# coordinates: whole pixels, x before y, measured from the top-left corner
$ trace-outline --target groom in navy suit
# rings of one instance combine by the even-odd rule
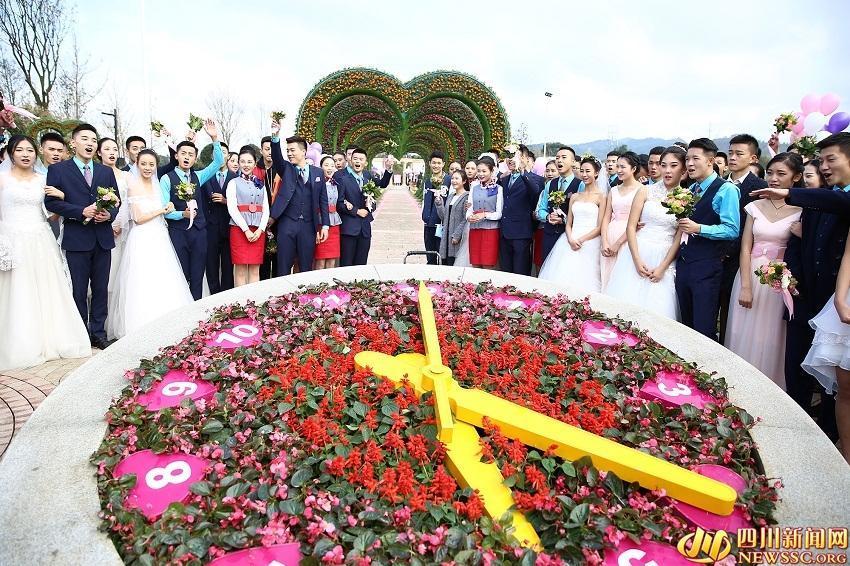
[[[499,180],[499,184],[503,187],[504,203],[500,229],[499,256],[500,266],[503,271],[527,276],[531,274],[531,244],[534,230],[533,217],[538,198],[543,188],[543,178],[531,171],[535,158],[533,153],[525,146],[520,146],[520,153],[508,159],[509,175]]]
[[[92,346],[104,350],[109,344],[104,327],[107,314],[107,287],[110,273],[111,251],[115,245],[111,225],[117,212],[117,208],[107,211],[98,211],[95,202],[98,187],[118,189],[115,176],[110,168],[93,161],[98,135],[94,127],[88,124],[80,124],[72,132],[73,159],[60,162],[49,166],[46,183],[64,192],[64,200],[49,196],[44,198],[47,210],[65,218],[62,242],[72,281],[73,297],[82,318],[89,330]],[[89,287],[91,287],[91,305],[87,301]]]
[[[365,150],[357,148],[352,150],[351,165],[336,172],[333,177],[337,184],[340,197],[337,209],[340,213],[342,221],[341,228],[341,249],[340,266],[366,265],[372,238],[371,225],[375,203],[369,203],[362,192],[362,187],[373,179],[371,173],[366,169],[367,157]],[[385,172],[383,177],[375,182],[378,187],[383,188],[389,185],[391,177],[392,159],[385,161]]]
[[[270,219],[276,226],[276,237],[278,244],[276,277],[289,275],[297,257],[300,272],[312,271],[316,244],[327,240],[330,225],[327,193],[322,169],[306,163],[306,155],[308,147],[305,138],[297,137],[286,138],[288,162],[283,158],[278,135],[280,125],[276,121],[272,126],[271,153],[274,171],[281,179],[280,187],[270,211]]]

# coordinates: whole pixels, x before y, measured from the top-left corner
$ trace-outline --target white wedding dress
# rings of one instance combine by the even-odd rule
[[[607,295],[620,300],[644,307],[674,320],[678,318],[678,305],[675,287],[675,259],[666,271],[661,281],[655,283],[639,275],[634,265],[632,255],[628,245],[624,245],[620,251],[606,290]],[[644,264],[651,269],[655,269],[666,256],[675,236],[677,228],[677,221],[674,215],[667,214],[667,209],[662,206],[661,201],[668,193],[662,182],[649,186],[640,219],[643,227],[637,231],[636,236],[639,256]]]
[[[166,221],[161,214],[146,222],[137,223],[143,216],[163,208],[158,185],[149,184],[147,188],[141,182],[131,180],[128,199],[130,218],[126,240],[123,248],[113,291],[114,308],[109,311],[114,314],[108,321],[106,333],[119,338],[162,316],[194,301],[169,236]]]
[[[0,238],[11,248],[11,270],[0,271],[0,370],[34,366],[53,359],[87,357],[91,355],[89,335],[73,299],[70,279],[64,257],[47,221],[43,206],[46,177],[37,173],[30,181],[18,181],[8,171],[0,172]]]
[[[120,229],[120,233],[114,238],[116,244],[111,253],[111,266],[108,287],[108,312],[106,328],[110,328],[112,319],[116,316],[117,301],[115,295],[115,290],[121,257],[128,234],[130,216],[128,202],[128,177],[131,173],[123,172],[120,175],[116,173],[117,188],[121,205],[112,224],[113,229]],[[107,331],[109,339],[118,338]]]
[[[538,278],[559,283],[566,283],[583,293],[600,292],[601,286],[600,247],[601,245],[599,236],[583,243],[582,247],[576,251],[571,248],[565,233],[560,236],[541,268]],[[578,201],[571,204],[573,225],[571,230],[574,238],[578,238],[594,230],[598,224],[599,207],[596,203],[588,201]]]

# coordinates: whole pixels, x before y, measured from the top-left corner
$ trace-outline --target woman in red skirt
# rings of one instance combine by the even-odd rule
[[[269,218],[269,209],[268,198],[263,181],[253,174],[257,159],[250,148],[244,148],[239,155],[239,176],[231,180],[226,187],[226,198],[228,210],[230,214],[230,238],[231,258],[234,268],[234,286],[240,286],[259,281],[259,269],[264,259],[266,237],[265,232]]]
[[[497,183],[495,162],[490,156],[482,156],[477,163],[479,184],[473,187],[471,197],[472,205],[467,211],[466,216],[470,223],[469,240],[469,254],[471,266],[491,269],[495,267],[498,261],[499,241],[500,234],[499,223],[502,216],[503,202],[503,188]]]
[[[338,191],[336,183],[333,179],[333,174],[337,171],[333,156],[326,155],[322,158],[320,164],[325,176],[325,185],[327,194],[330,224],[327,240],[316,245],[314,259],[314,266],[316,270],[336,267],[340,256],[340,233],[341,217],[337,211]]]

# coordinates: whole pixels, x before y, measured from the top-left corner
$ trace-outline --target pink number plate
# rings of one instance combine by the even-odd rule
[[[212,347],[219,347],[227,350],[231,350],[241,347],[247,347],[256,345],[262,341],[263,334],[262,330],[255,322],[248,318],[230,320],[227,324],[229,327],[215,333],[210,340],[206,341],[206,345]]]
[[[188,397],[194,400],[212,397],[218,389],[215,385],[207,381],[190,379],[185,372],[178,370],[173,370],[166,373],[160,382],[156,383],[151,390],[138,396],[138,402],[150,411],[156,411],[165,408],[178,406],[183,399]]]
[[[704,408],[709,403],[717,403],[716,399],[698,388],[692,376],[679,372],[662,370],[657,373],[655,379],[646,381],[639,392],[639,396],[650,401],[656,401],[669,407],[690,404],[700,409]]]
[[[639,340],[636,336],[630,333],[623,332],[607,323],[602,321],[585,321],[582,325],[581,332],[583,340],[594,346],[611,346],[624,345],[632,347],[638,344]]]
[[[128,493],[125,504],[128,508],[137,508],[150,520],[154,520],[160,516],[171,503],[183,501],[189,494],[189,485],[203,479],[209,461],[196,456],[179,453],[158,455],[149,450],[144,450],[128,456],[115,467],[114,474],[116,478],[132,473],[136,474],[137,479],[136,484]]]
[[[302,558],[299,542],[265,547],[258,547],[231,552],[210,562],[208,566],[298,566]]]
[[[351,294],[346,291],[338,289],[332,289],[319,294],[304,294],[299,297],[299,301],[301,305],[312,303],[315,308],[336,308],[348,303],[351,299]]]

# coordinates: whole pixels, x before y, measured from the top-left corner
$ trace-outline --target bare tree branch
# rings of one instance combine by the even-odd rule
[[[27,102],[25,90],[26,86],[23,77],[16,63],[12,60],[6,57],[5,53],[0,56],[0,92],[5,99],[12,104],[20,106]]]
[[[222,141],[229,144],[237,132],[239,126],[239,122],[243,113],[243,107],[235,97],[231,93],[224,91],[216,91],[208,96],[207,101],[207,107],[210,115],[217,124]]]
[[[57,79],[60,48],[68,30],[69,18],[63,0],[0,0],[0,33],[10,49],[14,60],[20,70],[37,106],[45,110],[49,108],[51,92]]]
[[[86,112],[88,106],[101,91],[102,86],[95,91],[89,90],[91,71],[88,58],[82,59],[77,46],[76,34],[74,35],[72,56],[69,64],[62,69],[56,83],[59,106],[59,112],[66,118],[80,119]]]

